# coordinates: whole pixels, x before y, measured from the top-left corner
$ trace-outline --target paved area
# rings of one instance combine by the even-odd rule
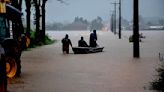
[[[59,40],[57,43],[33,49],[29,51],[23,52],[22,57],[22,73],[21,77],[9,80],[8,88],[9,92],[157,92],[148,89],[149,83],[153,80],[156,73],[155,68],[157,68],[160,63],[158,57],[158,52],[164,52],[164,46],[163,48],[164,42],[162,37],[164,34],[164,32],[159,33],[153,32],[142,32],[146,37],[141,44],[141,59],[134,59],[132,56],[132,50],[133,44],[129,43],[127,37],[132,33],[128,32],[123,32],[123,39],[118,39],[118,37],[110,32],[98,32],[98,41],[99,45],[105,46],[104,51],[100,53],[86,54],[73,54],[72,50],[71,53],[67,55],[63,55],[61,49],[61,43],[60,41],[62,37],[64,37],[65,33],[68,33],[73,44],[73,46],[77,46],[77,41],[81,38],[78,36],[82,35],[87,42],[88,40],[90,32],[70,32],[66,31],[64,32],[49,32],[50,36]]]

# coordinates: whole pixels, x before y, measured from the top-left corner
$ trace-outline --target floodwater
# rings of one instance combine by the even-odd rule
[[[140,59],[133,59],[133,44],[128,42],[128,37],[133,33],[130,31],[122,31],[122,39],[118,39],[118,36],[110,32],[104,31],[97,31],[98,36],[98,40],[97,42],[100,46],[104,46],[104,52],[88,54],[75,54],[74,55],[70,47],[70,54],[66,55],[63,55],[61,49],[61,40],[67,33],[72,41],[73,46],[77,46],[78,41],[80,38],[80,36],[84,36],[84,40],[88,42],[90,31],[46,31],[51,38],[59,40],[54,44],[32,49],[29,51],[23,52],[22,57],[22,74],[20,78],[13,79],[9,81],[8,88],[9,92],[157,92],[149,89],[150,83],[155,78],[157,73],[154,69],[158,68],[161,62],[159,61],[158,54],[159,52],[164,53],[164,31],[141,31],[146,38],[140,42]]]

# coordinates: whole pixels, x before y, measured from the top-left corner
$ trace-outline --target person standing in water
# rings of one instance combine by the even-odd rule
[[[68,33],[67,35],[66,33],[65,38],[62,39],[62,49],[63,53],[69,54],[69,44],[72,48],[72,44],[70,39],[69,38]]]

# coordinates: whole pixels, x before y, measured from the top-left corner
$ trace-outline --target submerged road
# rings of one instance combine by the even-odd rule
[[[70,54],[66,55],[62,54],[61,47],[61,41],[60,43],[61,38],[65,36],[65,33],[68,33],[73,44],[73,46],[77,46],[77,42],[80,38],[80,35],[84,36],[84,38],[88,43],[89,33],[91,32],[70,32],[67,31],[63,32],[57,32],[55,33],[51,32],[49,33],[52,38],[58,39],[58,42],[54,44],[40,47],[32,49],[28,51],[23,52],[21,59],[22,61],[22,72],[21,77],[9,80],[8,88],[9,92],[157,92],[148,89],[149,84],[155,77],[156,73],[155,68],[157,68],[160,63],[158,57],[158,52],[164,50],[163,45],[164,47],[164,41],[160,36],[164,35],[164,32],[158,33],[143,33],[146,37],[141,44],[141,59],[134,59],[132,53],[132,44],[128,42],[128,39],[126,38],[130,33],[124,33],[123,39],[118,39],[118,37],[110,32],[98,32],[98,44],[105,47],[104,52],[89,54],[74,54],[71,50]]]

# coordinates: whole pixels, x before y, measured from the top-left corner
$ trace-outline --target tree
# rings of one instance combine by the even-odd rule
[[[45,7],[47,0],[42,0],[42,26],[41,37],[43,42],[45,43]]]
[[[40,0],[33,0],[33,2],[35,9],[35,15],[36,27],[35,40],[36,43],[39,43],[41,39],[40,38]]]
[[[30,39],[30,35],[31,23],[31,11],[30,13],[31,7],[31,0],[25,0],[26,8],[26,14],[27,12],[26,16],[27,24],[26,34]]]
[[[15,18],[17,20],[12,21],[12,23],[13,35],[14,39],[19,39],[17,38],[21,37],[21,35],[24,31],[23,24],[21,18],[21,14],[20,16]],[[11,5],[20,10],[21,11],[22,7],[21,9],[22,5],[22,0],[17,1],[19,0],[12,0],[12,1]]]
[[[159,25],[160,25],[164,26],[164,19],[159,19],[161,20],[158,20]]]
[[[103,25],[102,21],[103,21],[101,17],[98,16],[98,17],[91,22],[90,27],[91,30],[95,29],[99,30],[102,29]]]
[[[39,0],[33,0],[33,2],[35,9],[35,16],[36,28],[35,39],[37,43],[41,41],[43,41],[44,43],[45,39],[45,8],[47,0],[41,0],[43,1]],[[42,30],[40,30],[40,19],[41,15],[40,10],[42,13]],[[66,2],[62,0],[56,0],[62,3],[66,4]],[[42,1],[42,6],[41,4]],[[40,9],[41,7],[41,11]]]
[[[148,27],[149,26],[152,26],[153,24],[153,23],[149,21],[150,22],[147,22]]]
[[[144,25],[145,23],[144,17],[140,15],[139,16],[139,24]]]
[[[30,13],[31,15],[30,11],[31,5],[30,6],[31,2],[35,8],[35,16],[33,17],[35,17],[34,21],[36,22],[34,22],[36,26],[35,38],[35,42],[38,43],[42,41],[43,42],[45,42],[45,8],[47,0],[25,0],[26,4],[26,6],[27,10],[26,8],[27,14],[27,29],[28,31],[26,32],[28,36],[30,33]],[[42,30],[40,29],[40,25],[41,13],[42,15]],[[67,4],[64,0],[56,0],[62,3]]]
[[[128,20],[124,19],[125,18],[121,18],[122,26],[126,28],[130,25]]]

